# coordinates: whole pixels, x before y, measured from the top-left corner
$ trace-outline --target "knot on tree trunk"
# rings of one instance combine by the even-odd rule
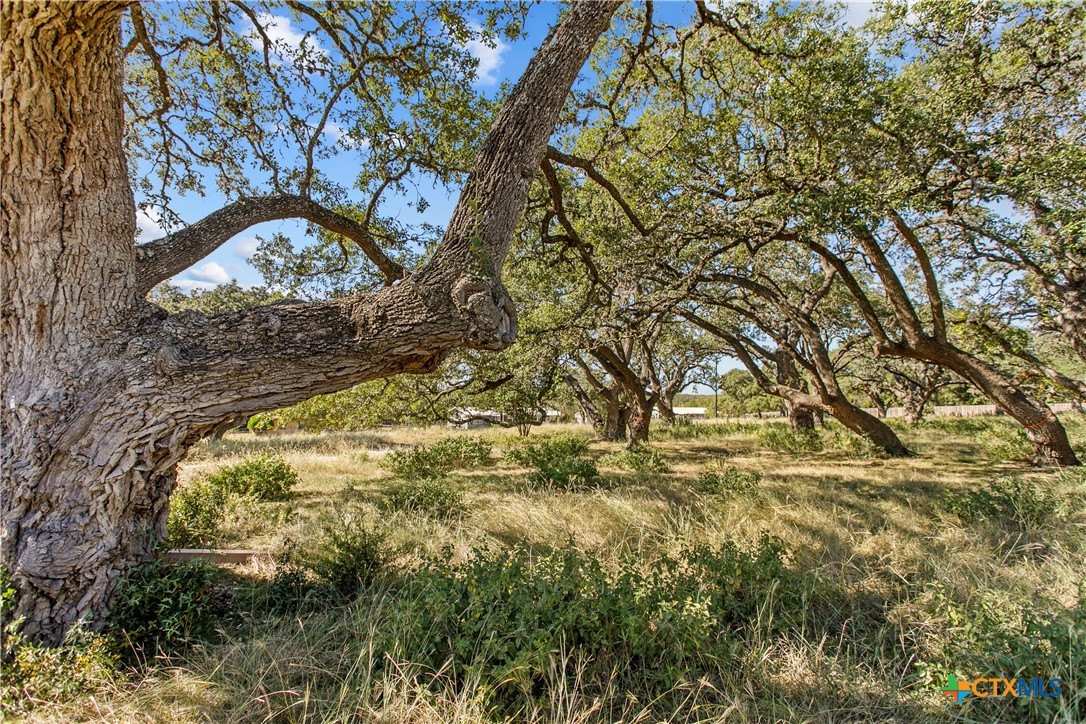
[[[500,281],[489,277],[467,275],[460,278],[453,286],[452,297],[454,304],[468,326],[468,345],[477,349],[502,350],[511,345],[515,339],[518,327],[516,312],[511,298]]]

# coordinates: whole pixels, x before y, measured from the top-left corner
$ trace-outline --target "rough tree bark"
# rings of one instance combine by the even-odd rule
[[[598,434],[602,434],[604,430],[604,417],[593,400],[576,378],[571,373],[567,372],[562,377],[571,391],[585,421],[592,426],[593,430]]]
[[[773,356],[773,364],[777,383],[798,390],[806,391],[806,385],[793,360],[785,348],[778,348]],[[782,404],[783,410],[792,430],[798,431],[815,429],[815,420],[813,411],[809,408],[796,404],[791,399],[782,398]]]
[[[629,408],[621,386],[616,381],[606,386],[586,363],[580,357],[575,356],[574,361],[582,370],[589,384],[602,400],[604,404],[604,410],[602,414],[602,440],[607,441],[616,441],[625,439],[627,431],[629,412]],[[597,414],[599,414],[598,406],[596,409]]]
[[[1057,316],[1057,323],[1080,358],[1086,361],[1086,269],[1076,267],[1066,272],[1067,283],[1062,285],[1060,297],[1062,304]]]
[[[18,587],[13,615],[26,617],[26,634],[56,644],[76,620],[103,621],[115,581],[132,565],[148,557],[162,534],[176,467],[191,445],[231,418],[293,403],[382,376],[430,370],[453,348],[502,349],[514,340],[517,318],[499,276],[515,224],[569,88],[618,3],[575,4],[541,47],[494,122],[432,262],[414,274],[370,296],[310,304],[281,304],[211,317],[193,311],[170,316],[142,298],[152,281],[181,269],[225,241],[230,224],[209,223],[138,249],[135,244],[135,212],[123,148],[120,17],[123,3],[3,3],[4,34],[0,56],[2,160],[2,381],[2,556]]]
[[[588,351],[611,376],[622,390],[624,398],[628,405],[626,421],[628,447],[632,447],[640,443],[648,442],[652,412],[657,406],[658,392],[646,390],[645,382],[633,371],[630,361],[625,356],[624,351],[617,351],[606,345],[600,345]]]
[[[845,286],[856,301],[873,337],[876,354],[916,360],[946,367],[974,386],[1022,424],[1035,448],[1035,463],[1077,467],[1080,463],[1059,420],[1045,403],[1030,396],[994,367],[960,349],[948,340],[939,284],[925,249],[913,231],[899,215],[891,211],[891,218],[899,234],[912,250],[924,277],[932,323],[930,334],[926,331],[906,289],[886,254],[865,224],[855,219],[852,232],[878,277],[896,324],[901,330],[901,339],[892,339],[875,306],[844,260],[826,246],[807,236],[797,238],[820,257],[837,272]]]

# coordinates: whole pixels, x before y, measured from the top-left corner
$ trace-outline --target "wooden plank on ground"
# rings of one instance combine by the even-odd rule
[[[173,562],[199,559],[208,560],[214,563],[228,563],[232,564],[247,563],[255,557],[269,556],[271,552],[258,550],[230,549],[174,549],[166,552],[163,556],[165,560]]]

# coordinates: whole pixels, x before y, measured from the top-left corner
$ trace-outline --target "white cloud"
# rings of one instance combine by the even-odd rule
[[[191,291],[196,290],[205,291],[216,287],[217,285],[209,282],[199,281],[189,279],[177,278],[172,278],[169,283],[186,291]]]
[[[494,38],[494,48],[478,40],[469,41],[465,46],[468,52],[478,60],[477,77],[477,83],[485,85],[494,84],[497,80],[497,72],[501,65],[502,57],[509,48],[508,44]],[[480,26],[472,26],[475,32],[481,32]]]
[[[349,135],[347,130],[337,123],[332,121],[327,121],[324,126],[323,133],[331,139],[333,143],[337,143],[344,148],[353,149],[364,149],[369,148],[369,141],[364,138],[357,140]]]
[[[209,283],[213,285],[228,283],[231,278],[221,264],[213,261],[208,261],[201,265],[191,268],[187,273],[194,281]]]
[[[295,27],[290,18],[264,12],[257,14],[256,19],[273,45],[273,51],[275,55],[281,58],[285,56],[295,57],[305,50],[320,56],[327,56],[327,51],[311,36],[307,38],[303,31]],[[258,32],[254,29],[250,41],[256,52],[263,52],[263,40]]]
[[[255,237],[241,237],[235,243],[233,249],[234,254],[240,258],[247,259],[253,256],[258,249],[260,241]]]
[[[149,208],[146,210],[137,210],[136,216],[137,230],[136,242],[143,243],[165,236],[167,232],[162,228],[161,219],[161,214],[153,208]]]
[[[844,13],[842,17],[843,21],[848,25],[854,27],[862,26],[867,20],[875,14],[876,7],[874,2],[849,0],[845,4]]]

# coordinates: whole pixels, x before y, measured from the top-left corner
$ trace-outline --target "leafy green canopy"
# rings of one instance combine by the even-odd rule
[[[472,83],[477,62],[467,50],[469,41],[493,44],[499,36],[518,37],[525,9],[523,4],[348,2],[314,4],[299,2],[146,3],[134,5],[125,17],[127,151],[136,188],[144,206],[160,216],[167,229],[182,225],[172,206],[178,195],[216,191],[230,200],[253,195],[294,194],[308,197],[358,220],[390,254],[413,260],[438,234],[433,224],[405,225],[396,220],[385,203],[395,194],[420,213],[429,205],[417,188],[461,183],[469,168],[475,147],[493,115],[496,101],[476,93]],[[314,230],[317,242],[298,251],[281,235],[267,241],[256,261],[270,283],[315,295],[351,292],[377,283],[357,249],[343,238]]]

